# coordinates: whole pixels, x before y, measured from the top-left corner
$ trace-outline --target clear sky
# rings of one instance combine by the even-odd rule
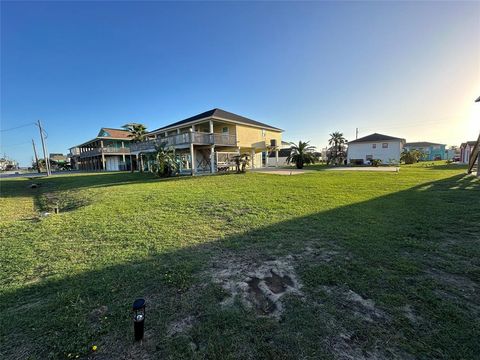
[[[464,141],[476,139],[480,126],[480,103],[473,102],[480,94],[480,2],[211,2],[200,3],[122,2],[1,2],[1,152],[27,166],[32,159],[31,138],[40,139],[34,125],[7,131],[11,128],[41,119],[48,133],[48,152],[66,152],[69,147],[93,138],[101,127],[118,127],[129,122],[142,122],[150,129],[217,107],[285,129],[284,139],[289,141],[306,140],[319,147],[324,147],[331,131],[342,131],[348,139],[354,139],[356,126],[361,137],[375,131],[405,138],[409,141],[431,141],[457,145]]]

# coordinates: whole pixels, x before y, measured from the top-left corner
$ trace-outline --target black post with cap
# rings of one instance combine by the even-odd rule
[[[144,334],[145,312],[145,300],[143,299],[136,299],[133,304],[132,310],[133,310],[134,332],[135,340],[139,341],[143,339]]]

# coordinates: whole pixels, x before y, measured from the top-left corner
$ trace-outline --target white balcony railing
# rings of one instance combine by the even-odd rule
[[[130,148],[132,152],[150,151],[155,149],[155,147],[161,145],[162,143],[166,146],[180,147],[192,144],[197,145],[208,145],[231,146],[236,146],[237,144],[236,136],[227,134],[219,133],[189,132],[185,133],[177,134],[161,138],[153,139],[136,143],[132,143]]]
[[[103,154],[130,154],[130,150],[129,148],[119,147],[100,147],[84,151],[80,151],[80,154],[79,154],[81,158],[95,156]]]

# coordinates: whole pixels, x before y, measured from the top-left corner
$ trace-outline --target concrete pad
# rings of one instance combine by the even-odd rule
[[[325,169],[327,171],[367,171],[386,172],[397,172],[401,169],[398,167],[334,167]]]
[[[296,175],[303,174],[310,171],[306,170],[294,169],[271,169],[265,168],[267,169],[258,169],[250,170],[253,172],[269,174],[282,175]]]

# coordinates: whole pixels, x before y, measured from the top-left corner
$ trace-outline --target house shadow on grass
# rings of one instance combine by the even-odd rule
[[[48,177],[30,178],[17,178],[3,179],[0,181],[1,191],[1,197],[6,197],[27,196],[36,193],[46,191],[58,191],[79,190],[85,188],[122,185],[135,183],[150,182],[158,180],[155,176],[149,173],[138,173],[114,172],[112,173],[89,173],[81,174],[77,173],[70,175],[59,175]],[[31,184],[39,185],[35,188],[30,188]]]
[[[146,257],[61,278],[54,277],[34,280],[23,288],[4,291],[0,294],[2,350],[0,354],[3,359],[83,358],[114,359],[201,358],[216,359],[239,358],[364,358],[445,357],[472,358],[479,353],[479,328],[471,325],[480,322],[479,278],[480,184],[467,177],[455,176],[445,180],[428,183],[389,195],[252,230],[208,243],[184,247],[162,253],[151,253]],[[294,277],[302,286],[281,298],[282,312],[277,316],[255,310],[257,293],[250,293],[252,276],[259,268],[279,266],[286,263],[292,279],[276,285],[276,289],[292,287]],[[129,309],[134,299],[143,295],[147,301],[146,331],[144,342],[134,342]],[[242,286],[253,301],[253,309],[241,301]],[[244,285],[229,286],[236,276],[244,279]],[[100,180],[98,186],[109,186],[108,182]],[[98,347],[96,352],[90,350],[94,344]]]

